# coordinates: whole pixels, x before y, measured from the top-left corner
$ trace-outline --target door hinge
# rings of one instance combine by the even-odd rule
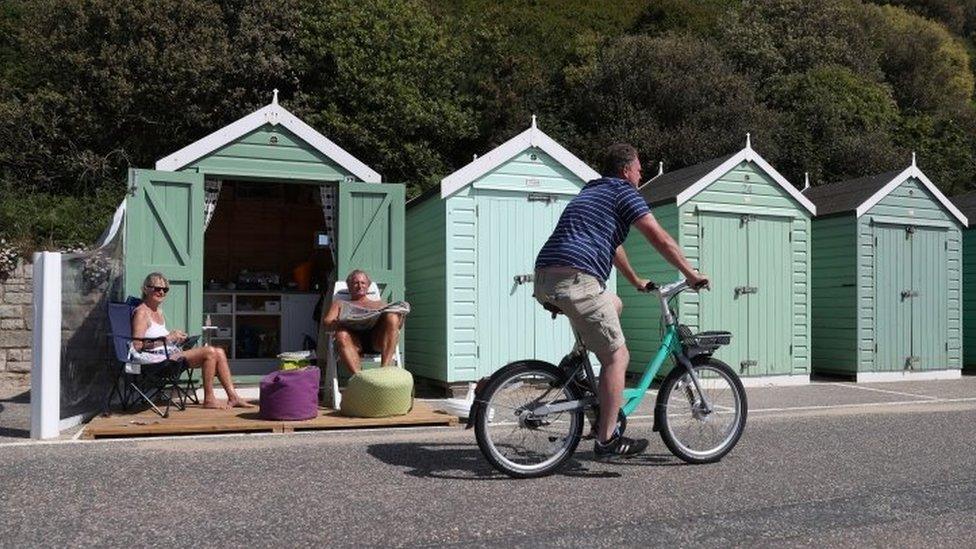
[[[874,345],[874,353],[877,353],[878,351],[878,345],[876,342]]]
[[[793,346],[791,343],[789,346],[789,354],[792,358],[793,352]]]
[[[878,237],[876,236],[874,236],[874,245],[877,246],[878,242]]]
[[[792,230],[789,234],[789,242],[793,243],[793,235]]]
[[[945,345],[945,350],[948,351],[948,343],[946,340]]]
[[[946,242],[948,241],[944,242],[944,249],[947,250],[948,250],[948,242]]]
[[[479,358],[480,358],[480,345],[477,345],[476,348],[476,357]]]
[[[475,205],[475,216],[476,218],[479,217],[479,206],[477,205]]]

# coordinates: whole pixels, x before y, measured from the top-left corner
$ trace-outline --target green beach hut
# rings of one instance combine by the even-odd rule
[[[810,382],[810,330],[809,237],[811,217],[816,213],[816,207],[753,149],[747,134],[746,147],[735,153],[674,171],[659,174],[639,189],[658,221],[675,238],[691,262],[712,278],[712,290],[697,294],[686,291],[673,303],[682,322],[694,330],[732,330],[732,343],[715,354],[746,378],[757,378],[754,382],[792,384]],[[631,370],[641,371],[660,343],[659,305],[621,279],[617,283],[625,305],[621,319],[632,357]],[[624,247],[638,273],[662,284],[675,280],[678,275],[636,230],[630,233]]]
[[[131,169],[124,205],[124,291],[138,297],[143,279],[151,271],[161,271],[171,280],[165,311],[169,325],[197,335],[208,318],[213,326],[213,344],[226,348],[235,374],[262,374],[277,368],[277,353],[309,347],[319,331],[311,311],[331,281],[355,268],[367,270],[382,289],[385,299],[403,299],[404,185],[382,184],[380,175],[278,104],[276,89],[271,103],[159,160],[153,170]]]
[[[532,297],[534,259],[553,229],[566,204],[587,181],[597,178],[599,174],[539,129],[533,115],[531,127],[443,179],[439,185],[407,203],[406,294],[413,310],[405,328],[405,363],[415,374],[446,385],[476,380],[517,359],[534,358],[556,362],[572,348],[572,334],[567,321],[561,317],[554,321]]]
[[[949,378],[959,377],[962,361],[962,234],[968,219],[947,199],[916,165],[914,154],[909,168],[808,189],[804,194],[817,205],[819,215],[813,222],[813,372],[851,377],[859,381]]]
[[[962,232],[962,280],[963,284],[962,297],[963,318],[962,322],[963,334],[963,370],[967,372],[976,373],[976,229],[968,228]],[[966,194],[952,197],[951,201],[967,219],[976,217],[976,192],[971,192]]]

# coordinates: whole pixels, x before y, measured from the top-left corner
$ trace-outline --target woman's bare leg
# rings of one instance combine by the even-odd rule
[[[231,373],[225,351],[219,347],[214,347],[216,356],[216,374],[228,396],[228,405],[232,407],[250,408],[254,406],[240,397],[233,383]]]
[[[225,408],[216,400],[213,381],[217,366],[217,357],[212,347],[200,347],[192,349],[183,352],[183,355],[191,368],[196,367],[201,367],[204,395],[203,407],[207,408]]]

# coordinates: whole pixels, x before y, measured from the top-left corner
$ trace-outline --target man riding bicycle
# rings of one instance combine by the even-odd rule
[[[602,367],[598,392],[600,412],[594,450],[597,457],[630,456],[643,452],[649,442],[645,439],[635,440],[622,436],[615,428],[630,357],[620,325],[621,299],[605,288],[613,264],[638,290],[643,290],[649,281],[639,277],[631,266],[622,244],[633,224],[659,253],[685,276],[690,286],[695,288],[707,286],[709,280],[690,265],[675,240],[661,227],[636,189],[640,183],[642,171],[636,148],[622,143],[607,148],[601,171],[604,177],[589,182],[565,208],[552,234],[539,253],[536,261],[534,295],[541,304],[551,304],[565,314],[587,348],[595,353]]]

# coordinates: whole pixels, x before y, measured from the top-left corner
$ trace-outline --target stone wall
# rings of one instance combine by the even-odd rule
[[[29,375],[31,367],[31,354],[33,318],[32,300],[33,296],[32,275],[33,270],[31,264],[21,261],[15,269],[4,279],[0,278],[0,372]]]

